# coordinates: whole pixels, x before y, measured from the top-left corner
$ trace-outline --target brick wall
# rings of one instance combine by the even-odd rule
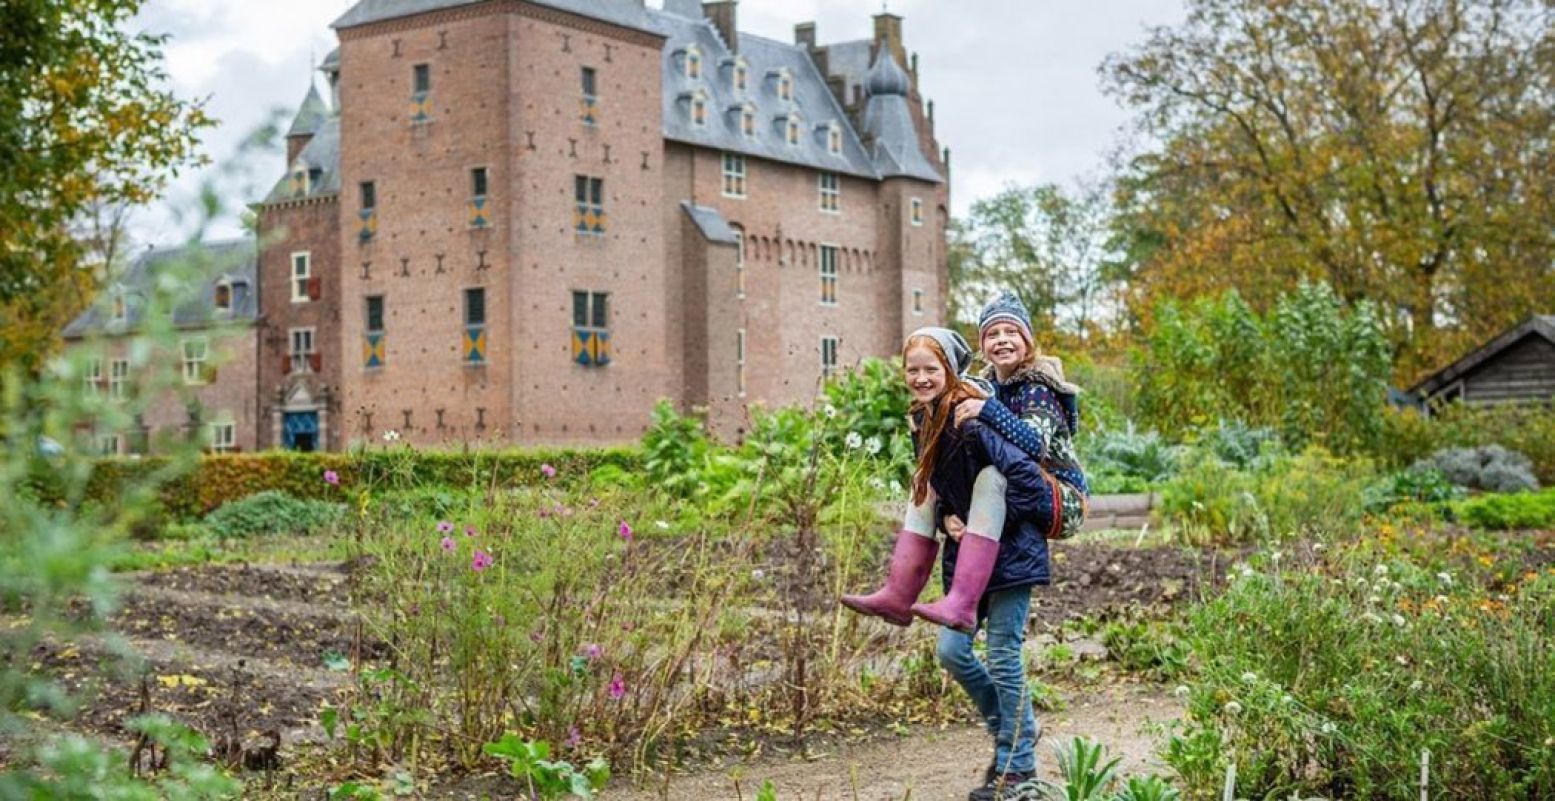
[[[312,398],[323,397],[325,389],[340,386],[343,359],[350,359],[352,350],[343,346],[341,329],[342,275],[347,268],[340,257],[340,202],[329,196],[267,206],[260,210],[259,225],[261,247],[258,266],[261,318],[258,334],[258,412],[260,448],[281,447],[274,420],[288,397],[301,385]],[[301,328],[312,328],[320,370],[289,370],[291,330]],[[309,254],[311,274],[319,279],[319,298],[295,302],[292,280],[293,255],[304,252]],[[325,448],[339,448],[342,443],[338,424],[340,408],[327,409]]]

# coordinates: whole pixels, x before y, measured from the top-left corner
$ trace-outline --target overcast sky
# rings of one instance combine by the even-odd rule
[[[1178,23],[1184,14],[1180,0],[890,0],[890,11],[903,15],[906,46],[920,55],[920,91],[936,104],[937,135],[952,150],[952,211],[963,214],[972,202],[1011,183],[1066,182],[1100,171],[1126,120],[1125,112],[1102,93],[1096,68],[1107,55],[1141,41],[1148,26]],[[310,70],[336,43],[328,24],[353,4],[354,0],[150,0],[138,21],[144,31],[171,34],[166,50],[168,72],[180,97],[208,99],[208,110],[221,124],[206,137],[206,153],[217,162],[229,162],[244,134],[257,128],[275,108],[292,112],[307,92]],[[794,23],[814,20],[821,43],[870,37],[878,0],[741,0],[738,11],[741,30],[791,42]],[[161,209],[140,215],[133,235],[142,243],[170,243],[188,234],[188,226]],[[229,194],[265,192],[285,167],[278,155],[251,178],[254,186],[245,191],[241,181],[227,180]],[[199,182],[193,175],[181,177],[170,194],[168,206],[189,208]],[[230,220],[210,233],[225,236],[238,230]],[[240,205],[253,197],[231,197],[228,203]]]

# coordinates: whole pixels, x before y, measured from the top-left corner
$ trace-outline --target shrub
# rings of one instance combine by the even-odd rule
[[[1239,469],[1200,449],[1191,452],[1187,466],[1161,488],[1161,516],[1179,527],[1186,541],[1203,544],[1226,544],[1277,541],[1296,536],[1319,537],[1357,527],[1364,517],[1367,493],[1373,478],[1373,468],[1367,460],[1337,458],[1315,445],[1297,456],[1281,456],[1251,469]]]
[[[1390,474],[1373,484],[1367,491],[1366,510],[1372,513],[1383,513],[1406,504],[1434,505],[1462,498],[1465,494],[1464,490],[1450,481],[1438,470],[1432,467],[1418,466]]]
[[[1184,688],[1188,712],[1162,753],[1195,797],[1217,795],[1229,764],[1237,765],[1237,797],[1407,798],[1419,795],[1420,752],[1430,750],[1432,794],[1462,798],[1555,798],[1555,750],[1546,745],[1555,732],[1555,631],[1555,574],[1530,581],[1504,603],[1469,581],[1449,581],[1407,562],[1354,563],[1355,572],[1335,579],[1317,572],[1264,574],[1248,570],[1236,576],[1223,595],[1190,611],[1185,633],[1198,673]]]
[[[1399,468],[1427,458],[1437,451],[1446,448],[1497,444],[1528,457],[1536,477],[1546,485],[1555,484],[1555,412],[1547,405],[1507,405],[1487,407],[1453,403],[1439,410],[1430,418],[1411,410],[1391,410],[1384,416],[1385,434],[1375,452],[1379,459]]]
[[[1135,369],[1142,420],[1171,436],[1183,436],[1215,419],[1233,419],[1278,430],[1284,443],[1295,449],[1314,442],[1344,454],[1373,448],[1383,433],[1383,407],[1391,366],[1388,344],[1373,306],[1366,303],[1347,305],[1325,284],[1306,284],[1279,299],[1272,311],[1257,313],[1234,292],[1184,305],[1168,301],[1158,310],[1144,349],[1136,353]]]
[[[1494,492],[1515,492],[1538,489],[1538,482],[1532,472],[1532,464],[1528,458],[1498,445],[1488,445],[1478,447],[1442,449],[1429,458],[1416,463],[1415,468],[1437,471],[1455,486]]]
[[[1092,492],[1107,492],[1096,485],[1113,486],[1121,484],[1139,488],[1132,491],[1140,491],[1168,479],[1177,469],[1182,449],[1167,443],[1156,431],[1138,431],[1130,421],[1121,430],[1102,430],[1092,435],[1082,436],[1079,441],[1082,461],[1092,485]]]
[[[265,491],[243,499],[225,504],[207,516],[203,522],[206,529],[220,538],[242,538],[278,534],[312,534],[339,524],[346,518],[344,505],[326,502],[298,500],[281,491]]]
[[[1498,494],[1481,496],[1453,504],[1452,509],[1457,520],[1471,527],[1492,530],[1535,529],[1555,529],[1555,488],[1538,493]]]

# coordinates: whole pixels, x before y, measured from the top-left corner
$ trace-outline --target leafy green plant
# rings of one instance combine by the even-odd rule
[[[1167,443],[1157,431],[1140,431],[1130,421],[1120,430],[1102,430],[1081,437],[1079,442],[1082,459],[1091,483],[1122,484],[1124,480],[1136,480],[1137,492],[1167,480],[1178,468],[1183,448]]]
[[[1369,487],[1366,496],[1366,510],[1372,513],[1385,513],[1403,504],[1420,504],[1433,505],[1463,498],[1465,494],[1464,490],[1447,479],[1440,471],[1433,468],[1418,465],[1383,477]]]
[[[1498,494],[1485,495],[1453,503],[1451,507],[1456,519],[1464,524],[1475,528],[1493,530],[1535,529],[1555,529],[1555,488],[1536,493]]]
[[[581,769],[574,767],[570,762],[550,759],[551,751],[548,742],[525,740],[512,733],[507,733],[498,741],[485,744],[484,753],[507,762],[511,776],[525,786],[531,798],[548,799],[566,796],[589,799],[608,782],[610,775],[609,765],[601,759],[595,759]]]
[[[1107,755],[1105,746],[1096,741],[1085,738],[1077,737],[1067,742],[1054,745],[1056,763],[1062,784],[1049,784],[1044,790],[1047,797],[1056,801],[1108,801],[1107,790],[1116,782],[1121,758],[1114,758],[1104,761]]]
[[[1178,801],[1181,797],[1181,792],[1169,784],[1165,779],[1153,774],[1141,777],[1129,777],[1119,791],[1113,795],[1109,801]]]
[[[206,516],[203,522],[206,529],[220,538],[239,538],[280,534],[309,534],[318,532],[343,523],[346,518],[344,505],[335,503],[299,500],[279,491],[266,491],[222,506]]]
[[[1204,451],[1195,448],[1186,466],[1161,488],[1161,515],[1179,528],[1183,539],[1195,544],[1223,544],[1278,541],[1292,537],[1321,537],[1354,529],[1363,519],[1374,470],[1367,460],[1338,458],[1315,446],[1295,456],[1282,456],[1247,470],[1239,469]]]

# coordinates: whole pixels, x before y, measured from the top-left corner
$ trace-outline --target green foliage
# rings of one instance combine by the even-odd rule
[[[1397,467],[1404,467],[1427,458],[1441,449],[1498,445],[1527,457],[1537,478],[1546,485],[1555,484],[1555,412],[1545,405],[1472,406],[1455,402],[1438,410],[1429,418],[1411,410],[1390,410],[1384,418],[1386,434],[1374,452],[1377,458]]]
[[[1062,783],[1048,788],[1046,796],[1054,801],[1110,801],[1106,790],[1117,781],[1121,757],[1103,761],[1106,757],[1106,749],[1100,742],[1076,736],[1066,743],[1055,744],[1054,749],[1056,763]]]
[[[1172,786],[1164,779],[1155,775],[1140,777],[1129,777],[1122,788],[1109,801],[1178,801],[1181,797],[1181,792]]]
[[[1455,518],[1462,523],[1471,527],[1490,530],[1539,529],[1555,529],[1555,488],[1536,493],[1498,494],[1485,495],[1453,503],[1451,507]]]
[[[1161,488],[1161,516],[1180,528],[1185,540],[1204,545],[1278,541],[1293,537],[1323,537],[1352,530],[1363,521],[1374,469],[1366,460],[1343,460],[1315,446],[1295,456],[1282,455],[1248,469],[1237,468],[1198,448],[1190,452],[1185,466]]]
[[[912,472],[913,449],[908,422],[909,397],[903,382],[900,364],[891,360],[867,358],[854,369],[843,372],[826,383],[824,393],[829,408],[836,411],[836,418],[829,424],[827,445],[835,454],[851,448],[863,447],[871,459],[885,462],[880,468],[881,474],[905,483]]]
[[[1538,482],[1532,473],[1532,464],[1528,458],[1497,444],[1477,447],[1444,449],[1435,453],[1429,458],[1416,463],[1415,468],[1435,471],[1457,487],[1493,492],[1516,492],[1538,489]]]
[[[18,771],[0,774],[0,797],[40,799],[89,799],[110,798],[128,801],[155,801],[160,798],[193,801],[235,798],[242,785],[203,762],[209,748],[206,741],[185,727],[162,716],[142,716],[129,721],[129,730],[147,735],[150,742],[166,750],[168,756],[166,773],[151,780],[134,779],[124,753],[108,751],[78,735],[64,735],[43,745],[36,754],[39,772]]]
[[[1256,313],[1235,291],[1183,305],[1168,301],[1158,310],[1144,348],[1136,353],[1139,404],[1144,422],[1171,436],[1182,437],[1214,420],[1237,420],[1253,427],[1272,427],[1293,450],[1316,442],[1335,452],[1349,453],[1376,446],[1383,432],[1383,400],[1392,362],[1374,309],[1368,303],[1345,304],[1324,284],[1303,284],[1296,291],[1281,296],[1267,315]]]
[[[1169,479],[1178,468],[1183,448],[1168,443],[1155,431],[1138,431],[1130,421],[1121,430],[1102,430],[1080,439],[1081,457],[1092,492],[1097,494],[1120,492],[1143,492]]]
[[[1185,633],[1196,672],[1185,688],[1187,713],[1162,756],[1197,797],[1217,793],[1229,763],[1237,764],[1238,797],[1404,798],[1417,796],[1420,752],[1431,752],[1431,794],[1470,798],[1541,798],[1555,795],[1555,751],[1543,745],[1555,737],[1555,628],[1555,573],[1525,579],[1509,598],[1471,580],[1472,576],[1441,573],[1434,564],[1397,558],[1377,562],[1359,549],[1334,555],[1319,571],[1263,573],[1247,568],[1235,572],[1224,594],[1189,611]],[[1427,548],[1425,556],[1439,556],[1439,548]]]
[[[550,759],[550,745],[544,741],[528,741],[506,732],[500,740],[484,744],[483,753],[508,762],[510,774],[527,788],[531,796],[540,799],[551,799],[566,796],[589,799],[608,782],[610,775],[608,764],[597,758],[581,769],[575,768],[570,762]]]
[[[775,786],[770,779],[763,781],[756,794],[756,801],[777,801],[777,795]]]
[[[280,491],[267,491],[225,504],[206,516],[203,522],[205,528],[219,538],[240,538],[281,534],[312,534],[327,530],[344,522],[346,516],[343,504],[300,500]]]
[[[1366,504],[1367,511],[1373,513],[1384,513],[1403,505],[1421,504],[1431,506],[1462,498],[1466,494],[1462,488],[1449,481],[1438,469],[1421,466],[1417,466],[1382,477],[1368,489]]]

